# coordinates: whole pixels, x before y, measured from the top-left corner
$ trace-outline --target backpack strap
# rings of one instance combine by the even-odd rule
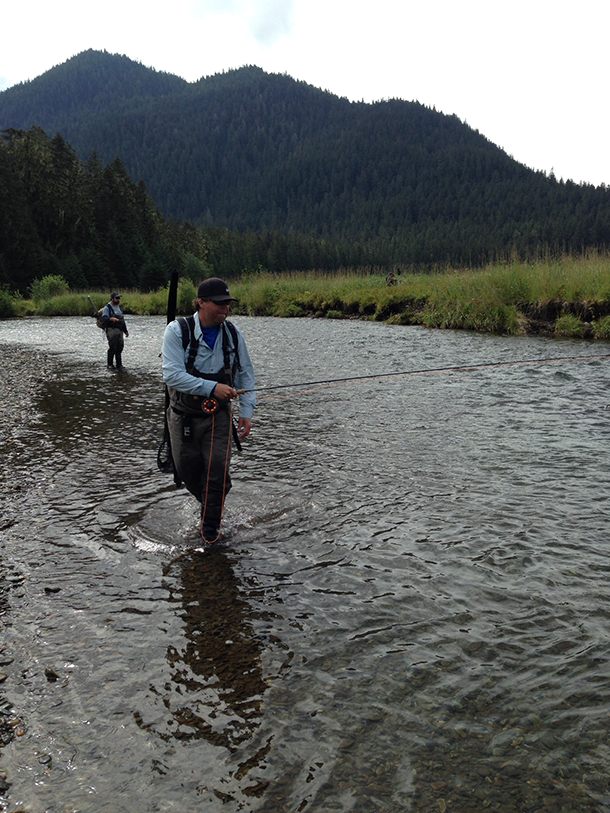
[[[239,358],[238,343],[239,343],[237,331],[233,323],[225,320],[222,325],[223,335],[223,352],[225,372],[230,375],[231,382],[233,382],[237,370],[241,370],[241,366]],[[231,348],[228,337],[230,333],[233,343],[234,360],[232,365],[230,358]]]
[[[113,325],[110,322],[110,318],[114,316],[114,311],[109,301],[109,303],[103,308],[99,312],[98,326],[104,330]],[[107,308],[107,316],[103,315],[106,313]]]
[[[180,316],[177,320],[181,329],[183,350],[189,349],[189,353],[186,365],[186,369],[191,375],[194,363],[198,350],[199,342],[195,335],[194,330],[195,324],[194,317],[192,315],[186,318]]]

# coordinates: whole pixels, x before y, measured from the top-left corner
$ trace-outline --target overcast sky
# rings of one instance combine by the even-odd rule
[[[171,0],[106,0],[105,4],[84,3],[80,0],[31,0],[4,4],[0,40],[0,90],[33,78],[89,48],[121,54],[150,67],[176,74],[190,81],[245,64],[256,65],[269,72],[284,73],[351,100],[377,101],[388,97],[415,100],[448,114],[455,114],[525,165],[580,182],[610,185],[608,49],[609,0],[416,0]]]

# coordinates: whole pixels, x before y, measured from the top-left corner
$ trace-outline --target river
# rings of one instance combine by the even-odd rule
[[[163,423],[159,350],[165,321],[159,317],[129,317],[123,375],[106,371],[104,337],[89,317],[0,321],[0,346],[40,369],[45,379],[30,393],[25,418],[1,440],[4,517],[0,553],[4,586],[2,715],[9,715],[14,736],[0,752],[0,764],[9,786],[0,799],[6,813],[237,813],[468,811],[610,812],[609,525],[610,362],[607,345],[529,337],[502,337],[364,322],[234,317],[247,339],[261,389],[253,430],[233,464],[233,490],[227,500],[222,545],[201,550],[194,499],[155,466]],[[282,384],[425,370],[430,372],[316,387],[263,390]],[[447,370],[448,366],[493,365],[477,369]]]

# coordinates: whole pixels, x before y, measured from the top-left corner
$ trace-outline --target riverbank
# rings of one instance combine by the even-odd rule
[[[241,278],[229,280],[231,292],[238,300],[233,309],[239,315],[373,320],[397,324],[511,335],[537,334],[603,340],[610,340],[610,254],[592,254],[584,257],[572,257],[528,263],[512,262],[468,270],[447,270],[426,274],[413,274],[397,269],[391,284],[387,284],[386,275],[370,269],[350,270],[332,275],[320,272],[275,274],[245,271]],[[99,306],[106,304],[108,293],[99,292],[67,292],[33,300],[14,298],[2,291],[0,316],[80,316],[93,314],[89,296]],[[167,311],[168,288],[162,288],[152,292],[123,291],[122,305],[126,314],[161,315]],[[190,314],[197,289],[195,281],[183,278],[179,281],[177,314]]]

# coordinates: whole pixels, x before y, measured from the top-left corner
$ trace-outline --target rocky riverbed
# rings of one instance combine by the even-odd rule
[[[2,506],[0,510],[0,532],[11,525],[15,509],[14,503],[20,492],[28,486],[28,470],[19,465],[20,452],[28,442],[28,425],[37,415],[36,396],[45,382],[50,380],[55,376],[58,366],[58,362],[47,357],[39,351],[5,344],[2,348],[2,365],[0,365],[0,447],[3,463],[0,472],[0,487],[2,495]]]
[[[0,368],[0,452],[3,464],[0,468],[0,535],[13,524],[18,513],[20,497],[28,488],[28,469],[18,463],[21,451],[28,442],[28,425],[36,416],[36,392],[49,380],[54,377],[57,363],[47,358],[39,351],[4,345],[2,349],[2,364]],[[20,721],[15,711],[5,697],[2,686],[7,677],[3,669],[12,663],[13,659],[10,652],[0,646],[0,750],[20,733]],[[0,557],[0,631],[4,628],[10,613],[10,596],[12,590],[18,590],[22,579],[21,574],[10,571]],[[0,766],[0,796],[8,789],[9,784],[5,773]]]

